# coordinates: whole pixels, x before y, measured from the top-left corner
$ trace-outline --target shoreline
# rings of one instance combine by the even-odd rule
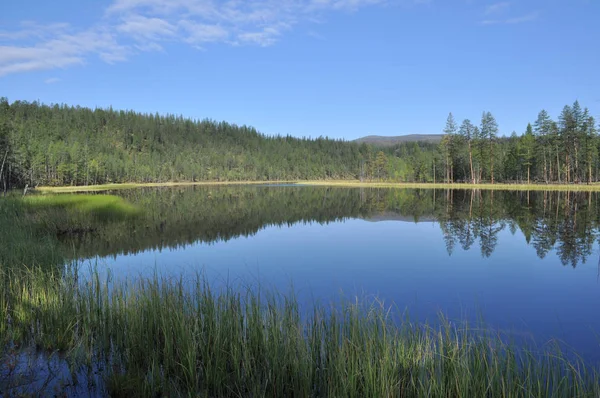
[[[329,186],[334,187],[377,188],[422,189],[485,190],[524,191],[573,191],[600,192],[600,183],[589,184],[512,184],[500,183],[496,184],[484,183],[480,184],[460,183],[414,183],[392,182],[363,182],[356,180],[287,180],[265,181],[245,181],[210,181],[188,182],[140,183],[122,183],[80,186],[60,186],[56,187],[48,186],[37,187],[31,191],[43,193],[64,193],[93,192],[139,188],[151,188],[185,186],[207,186],[230,185],[258,185],[295,184],[301,186]]]

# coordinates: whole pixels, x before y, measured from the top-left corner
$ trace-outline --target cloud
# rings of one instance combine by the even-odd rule
[[[265,47],[274,44],[277,40],[281,33],[278,29],[271,27],[266,27],[262,31],[254,32],[249,32],[243,33],[238,36],[239,41],[243,43],[251,43],[259,45]]]
[[[489,15],[498,14],[503,12],[507,10],[510,6],[510,2],[501,2],[493,4],[492,4],[486,7],[485,12],[484,10],[484,15]]]
[[[4,33],[0,40],[0,76],[15,73],[57,68],[63,68],[74,65],[84,64],[90,55],[95,55],[106,62],[110,63],[125,60],[127,56],[127,50],[125,46],[119,44],[114,34],[107,30],[96,28],[77,32],[72,30],[68,24],[57,24],[42,26],[24,23],[20,31],[9,33]],[[20,43],[11,45],[1,45],[1,41],[14,40],[15,37],[20,37]]]
[[[123,20],[123,22],[115,28],[118,32],[128,34],[138,39],[146,39],[155,40],[164,36],[173,36],[177,28],[161,18],[151,18],[140,15],[131,15]]]
[[[60,79],[55,77],[51,77],[53,78],[49,78],[44,81],[44,83],[48,84],[52,84],[56,83],[60,81]]]
[[[516,17],[511,17],[503,19],[488,19],[480,21],[480,25],[511,25],[518,24],[535,21],[539,18],[539,12],[536,11],[531,13]]]
[[[277,42],[298,23],[320,20],[328,14],[336,12],[355,12],[364,7],[394,4],[428,4],[430,0],[218,0],[113,0],[99,20],[94,25],[77,29],[66,23],[60,22],[43,25],[25,20],[17,31],[0,31],[0,77],[15,73],[67,67],[86,64],[95,57],[107,63],[123,62],[141,51],[163,51],[167,43],[183,43],[199,48],[211,44],[270,46]]]
[[[179,22],[179,26],[185,33],[185,41],[190,44],[197,44],[214,42],[225,41],[229,38],[229,31],[225,28],[217,24],[210,24],[198,23],[188,20],[182,20]]]

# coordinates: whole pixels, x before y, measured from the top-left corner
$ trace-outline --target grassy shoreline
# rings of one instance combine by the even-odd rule
[[[323,181],[297,181],[296,184],[301,185],[333,186],[344,187],[400,188],[417,189],[450,189],[473,190],[471,189],[486,190],[533,191],[600,191],[600,184],[591,184],[591,185],[577,184],[486,184],[452,183],[454,184],[442,183],[412,183],[390,182],[363,182],[355,180],[328,180]]]
[[[281,181],[218,181],[184,182],[146,183],[132,183],[55,187],[45,186],[35,188],[35,191],[42,193],[67,193],[88,192],[153,187],[201,186],[234,185],[292,184],[308,186],[355,187],[366,188],[392,188],[425,189],[499,190],[516,191],[577,191],[600,192],[600,183],[589,184],[506,184],[502,183],[492,184],[486,183],[480,184],[458,183],[414,183],[392,182],[363,182],[356,180],[283,180]]]
[[[596,397],[600,395],[600,374],[579,360],[569,360],[556,348],[539,350],[516,349],[493,334],[486,334],[466,325],[456,325],[442,318],[440,327],[413,324],[403,319],[403,315],[377,302],[346,302],[331,308],[318,305],[304,313],[294,297],[267,291],[257,291],[245,286],[228,286],[218,292],[199,275],[193,282],[155,276],[127,284],[103,281],[94,273],[83,282],[72,274],[54,275],[33,269],[16,271],[0,271],[0,316],[5,320],[0,326],[0,341],[5,346],[35,347],[48,356],[59,354],[68,365],[70,374],[88,374],[97,364],[103,364],[101,393],[113,396],[306,396],[389,397],[393,396],[452,397],[464,396],[547,397]],[[0,376],[8,374],[11,363],[6,351],[0,353]],[[0,390],[11,392],[11,380],[0,377]]]
[[[548,397],[600,397],[600,371],[576,358],[570,359],[556,347],[516,347],[506,343],[498,335],[441,319],[441,326],[434,327],[402,321],[402,314],[375,301],[344,303],[334,308],[317,305],[307,311],[301,310],[295,298],[268,291],[258,292],[241,285],[218,291],[199,276],[193,281],[150,277],[124,283],[103,281],[93,272],[86,279],[61,266],[50,269],[25,266],[40,261],[45,254],[49,263],[62,264],[50,241],[47,248],[36,253],[24,238],[35,236],[33,227],[17,229],[12,221],[0,230],[0,238],[11,256],[9,261],[0,262],[0,395],[17,395],[27,387],[15,366],[25,349],[46,358],[62,358],[67,373],[65,384],[89,387],[95,380],[80,381],[89,374],[101,379],[100,394],[114,396],[316,396],[380,397],[403,396],[442,397],[465,396]],[[101,220],[109,215],[128,217],[137,211],[119,197],[92,195],[43,195],[26,197],[0,209],[7,212],[6,220],[24,221],[14,215],[20,206],[32,206],[36,217],[46,210],[65,212],[54,225],[43,224],[44,230],[80,226],[79,212],[89,213]],[[388,184],[339,181],[306,181],[299,184],[350,186],[423,188],[422,184]],[[147,186],[176,186],[180,183],[143,185],[122,184],[119,189]],[[83,188],[115,189],[115,185]],[[193,185],[218,185],[222,183],[193,183]],[[425,183],[426,188],[446,188]],[[276,184],[270,181],[250,184]],[[24,395],[36,395],[25,389]]]
[[[193,186],[233,185],[252,185],[275,184],[295,183],[297,181],[293,181],[212,181],[190,182],[175,182],[153,183],[122,183],[80,186],[59,186],[61,187],[45,186],[37,187],[33,190],[41,193],[66,193],[89,192],[126,189],[141,188],[164,187]]]

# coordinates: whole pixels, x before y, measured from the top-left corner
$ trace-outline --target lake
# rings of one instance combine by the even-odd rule
[[[133,189],[111,192],[123,197],[141,209],[141,214],[133,220],[110,220],[90,233],[62,236],[62,243],[78,258],[97,267],[101,275],[121,279],[133,279],[141,275],[193,276],[202,271],[213,283],[240,283],[264,286],[284,292],[295,291],[302,305],[346,299],[374,297],[407,311],[411,321],[436,323],[441,312],[454,322],[481,323],[516,342],[527,340],[541,347],[556,338],[592,363],[600,363],[600,303],[599,256],[600,198],[598,193],[582,192],[423,190],[264,185],[260,186],[205,186]]]

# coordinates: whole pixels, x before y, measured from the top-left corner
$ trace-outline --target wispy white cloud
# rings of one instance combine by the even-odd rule
[[[521,16],[504,18],[505,19],[487,19],[480,21],[480,25],[502,25],[500,24],[509,25],[520,24],[534,21],[539,18],[539,12],[535,11]]]
[[[509,2],[499,2],[487,6],[484,12],[484,15],[491,15],[498,14],[504,12],[509,9],[511,3]]]
[[[299,22],[321,21],[329,12],[354,12],[364,7],[403,3],[428,4],[431,0],[185,0],[113,0],[97,23],[86,28],[76,29],[65,23],[53,23],[42,25],[29,21],[24,21],[19,29],[14,31],[0,31],[0,76],[14,73],[66,67],[85,64],[92,58],[97,57],[106,62],[111,63],[125,61],[139,51],[163,51],[167,43],[174,42],[185,43],[198,48],[211,44],[247,45],[270,46],[278,41]]]
[[[56,83],[60,81],[60,79],[55,77],[51,77],[53,78],[49,78],[44,81],[44,83],[48,84],[52,84]]]
[[[57,24],[45,26],[32,25],[25,23],[22,30],[12,33],[4,33],[0,40],[0,44],[7,39],[14,42],[14,36],[22,38],[19,44],[0,45],[0,76],[14,73],[66,67],[78,64],[84,64],[90,55],[95,55],[109,63],[125,60],[127,56],[127,48],[119,44],[114,34],[107,30],[96,28],[83,31],[75,32],[66,24]]]
[[[117,26],[116,30],[121,33],[128,34],[137,39],[144,39],[155,40],[161,37],[167,37],[175,35],[176,27],[164,20],[159,18],[152,18],[140,15],[131,15],[123,19],[122,23]]]
[[[217,24],[210,24],[198,23],[188,20],[181,20],[179,23],[179,27],[183,30],[185,39],[183,40],[190,44],[199,45],[206,43],[225,41],[229,38],[230,33],[227,29]]]

